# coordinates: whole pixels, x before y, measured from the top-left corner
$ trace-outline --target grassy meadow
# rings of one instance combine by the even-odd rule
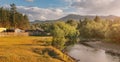
[[[50,45],[52,40],[52,37],[0,37],[0,62],[74,62],[74,60],[73,60],[68,56],[64,54],[59,50],[55,48]]]

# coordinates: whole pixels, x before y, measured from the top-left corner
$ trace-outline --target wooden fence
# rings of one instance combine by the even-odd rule
[[[27,32],[16,33],[14,32],[1,32],[0,35],[0,37],[9,36],[29,36],[29,33]]]

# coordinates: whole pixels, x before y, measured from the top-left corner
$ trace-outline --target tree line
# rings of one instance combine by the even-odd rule
[[[74,43],[78,43],[78,41],[84,41],[95,40],[99,40],[103,41],[108,42],[120,43],[120,18],[116,18],[112,20],[107,19],[103,19],[98,16],[97,16],[93,19],[85,18],[84,20],[80,20],[78,21],[74,20],[62,21],[58,21],[50,23],[46,22],[47,23],[36,23],[31,25],[31,29],[35,29],[39,28],[45,30],[43,31],[51,33],[51,36],[53,36],[53,40],[52,45],[56,47],[57,48],[61,49],[61,50],[65,48],[66,46],[76,44]]]
[[[7,29],[11,28],[15,28],[13,29],[17,28],[24,29],[28,29],[29,27],[29,20],[27,15],[23,15],[23,14],[17,11],[17,8],[15,4],[10,4],[10,7],[12,8],[8,9],[9,8],[6,9],[2,7],[0,9],[0,27],[9,28]]]

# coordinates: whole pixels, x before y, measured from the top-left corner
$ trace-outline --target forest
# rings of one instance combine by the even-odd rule
[[[29,21],[28,16],[17,11],[17,8],[15,4],[10,4],[10,9],[7,8],[7,9],[3,7],[0,8],[0,27],[11,29],[19,28],[22,29],[28,29],[29,27]]]

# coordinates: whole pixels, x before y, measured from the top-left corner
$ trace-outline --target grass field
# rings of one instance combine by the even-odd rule
[[[52,37],[0,37],[0,62],[74,62],[74,60],[73,60],[68,56],[62,53],[62,52],[55,48],[50,45],[51,41],[52,41]]]

